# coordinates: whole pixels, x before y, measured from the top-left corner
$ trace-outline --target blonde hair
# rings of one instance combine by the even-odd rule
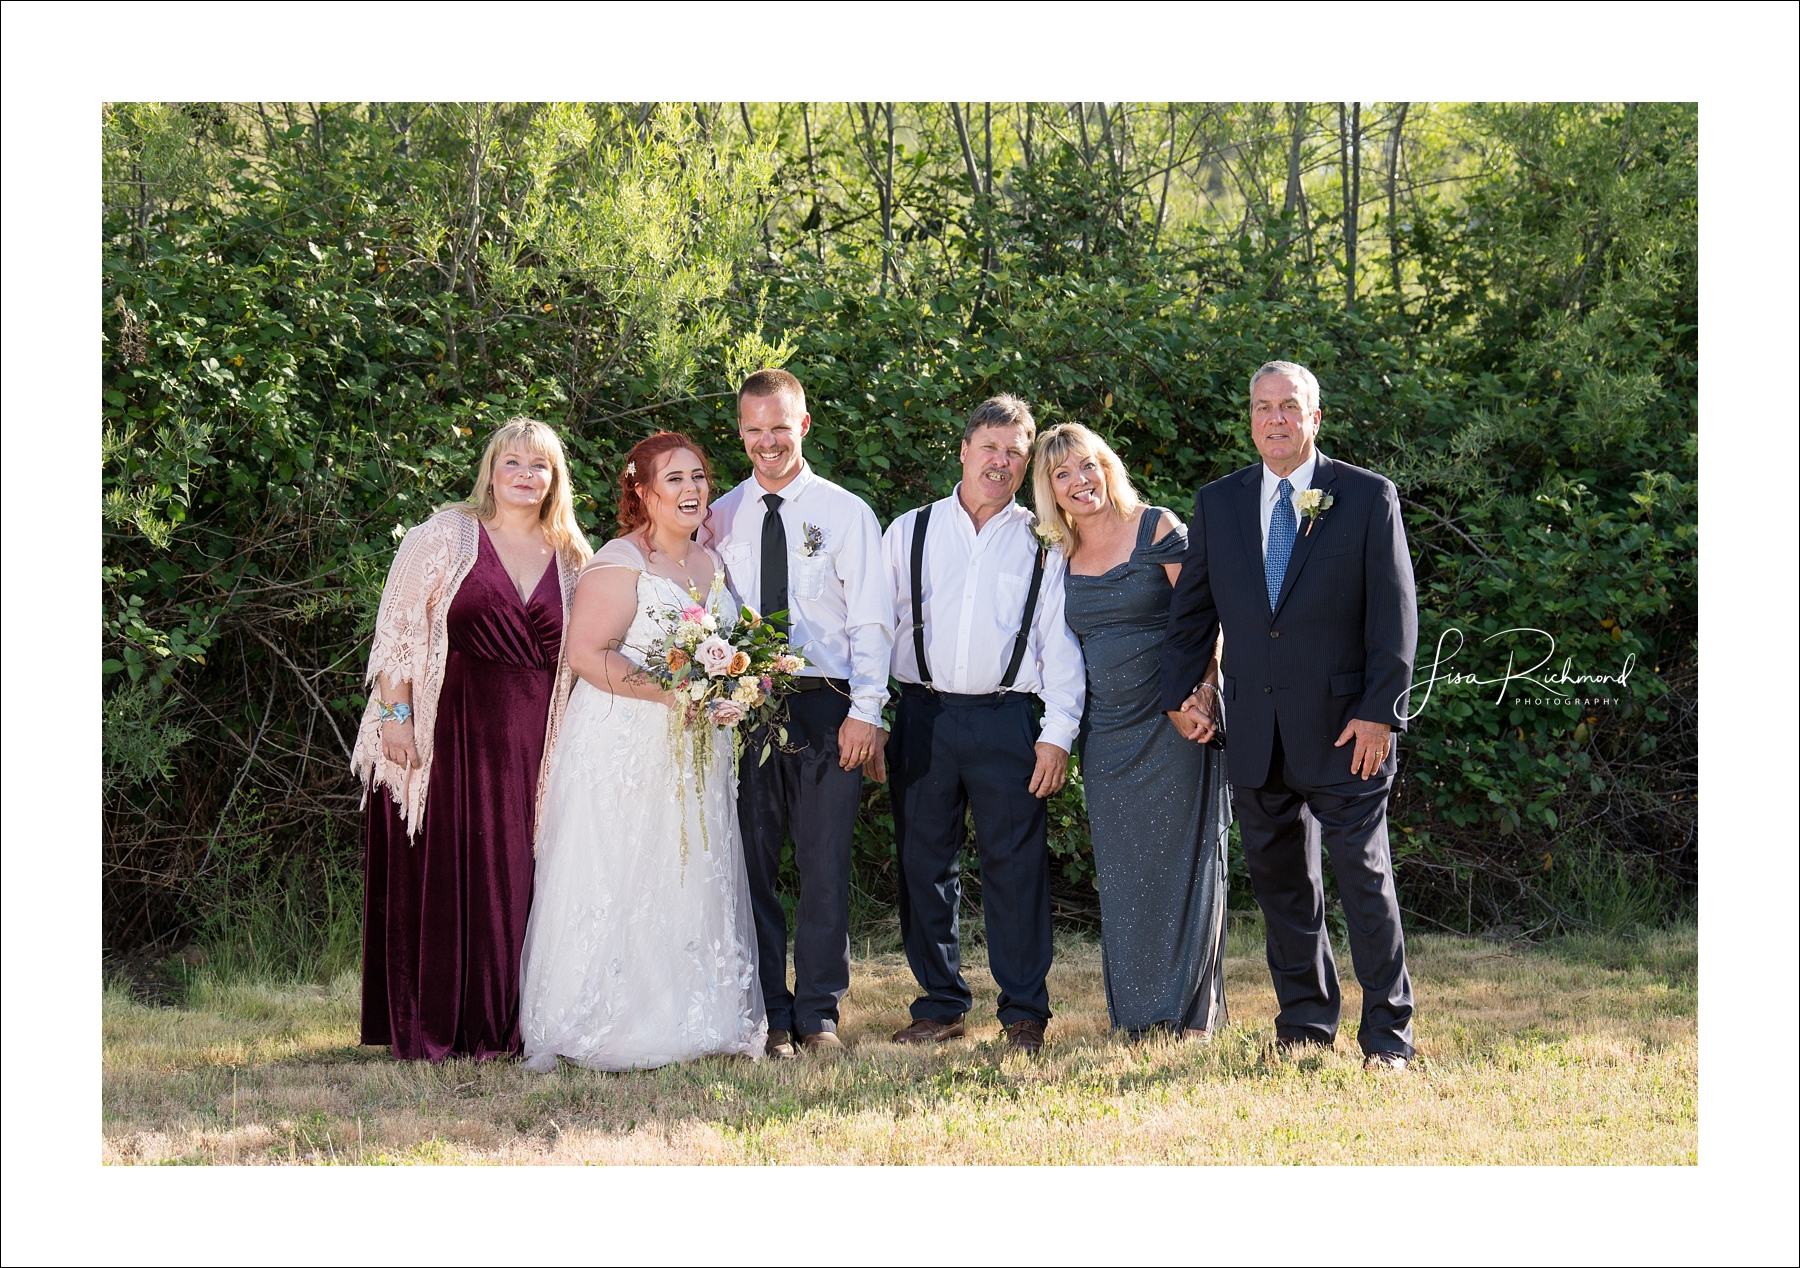
[[[495,464],[508,449],[515,449],[545,457],[552,465],[551,483],[540,506],[539,519],[547,541],[571,569],[579,569],[592,554],[591,546],[582,530],[573,510],[572,481],[560,439],[548,425],[532,419],[517,416],[497,428],[488,442],[477,471],[472,493],[466,501],[453,504],[457,509],[484,521],[493,519],[498,509],[493,486]]]
[[[1094,457],[1099,467],[1109,504],[1119,519],[1128,521],[1142,503],[1121,460],[1105,440],[1092,430],[1078,423],[1063,423],[1050,428],[1037,440],[1033,466],[1033,491],[1039,523],[1060,536],[1065,557],[1071,557],[1080,549],[1080,533],[1063,515],[1054,495],[1053,472],[1073,456]]]

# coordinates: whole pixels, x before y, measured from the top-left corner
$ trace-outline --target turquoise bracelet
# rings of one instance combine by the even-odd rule
[[[413,709],[410,703],[391,704],[378,700],[378,721],[396,721],[402,723],[407,723],[411,721]]]

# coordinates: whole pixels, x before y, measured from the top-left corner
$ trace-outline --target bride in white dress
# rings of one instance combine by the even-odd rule
[[[658,614],[705,594],[723,624],[739,612],[727,588],[714,586],[719,561],[690,537],[704,520],[711,490],[705,458],[691,441],[664,432],[639,444],[623,478],[619,520],[627,532],[594,555],[576,583],[566,646],[567,663],[577,676],[546,778],[538,835],[535,890],[522,956],[521,1035],[527,1069],[551,1071],[560,1057],[599,1070],[643,1069],[708,1055],[763,1055],[768,1027],[758,978],[755,936],[737,820],[731,736],[715,730],[707,770],[695,767],[702,744],[673,742],[668,694],[640,674],[643,652],[663,631]]]

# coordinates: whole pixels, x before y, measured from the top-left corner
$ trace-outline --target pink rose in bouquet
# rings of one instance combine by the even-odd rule
[[[714,678],[726,676],[738,651],[728,642],[715,634],[708,637],[695,648],[694,657],[709,676]]]
[[[697,604],[693,604],[681,609],[681,620],[690,623],[700,623],[707,614],[705,608]]]
[[[746,714],[745,705],[732,700],[716,700],[708,708],[710,720],[714,726],[733,727],[742,721]]]

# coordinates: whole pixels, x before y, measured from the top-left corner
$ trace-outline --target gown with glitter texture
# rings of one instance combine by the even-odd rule
[[[1173,590],[1162,565],[1180,562],[1186,546],[1185,527],[1152,541],[1162,509],[1145,507],[1133,553],[1125,562],[1099,576],[1066,575],[1066,620],[1082,644],[1089,689],[1079,751],[1101,899],[1104,981],[1112,1026],[1137,1033],[1155,1027],[1211,1031],[1225,1021],[1223,958],[1227,833],[1232,816],[1222,754],[1183,739],[1160,708],[1160,652]]]
[[[708,1055],[763,1055],[767,1031],[745,867],[737,823],[731,734],[715,728],[711,762],[701,771],[690,747],[672,744],[669,709],[662,704],[606,693],[579,679],[572,691],[547,780],[539,837],[534,900],[523,952],[520,1031],[527,1068],[553,1070],[559,1057],[599,1070],[644,1069]],[[659,612],[692,602],[674,582],[647,571],[641,555],[625,541],[614,541],[597,554],[588,567],[625,567],[639,572],[637,613],[621,651],[636,662],[659,633]],[[727,591],[714,595],[715,614],[727,619],[734,609]]]

